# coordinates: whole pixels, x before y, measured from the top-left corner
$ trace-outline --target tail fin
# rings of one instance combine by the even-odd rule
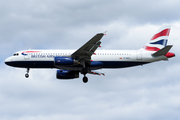
[[[143,48],[148,51],[158,51],[166,46],[167,44],[170,31],[170,27],[172,26],[169,25],[165,25],[167,26],[164,26],[158,30],[158,31],[151,39]]]

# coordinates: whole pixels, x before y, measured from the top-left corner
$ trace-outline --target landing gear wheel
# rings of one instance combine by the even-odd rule
[[[85,75],[83,78],[83,82],[86,83],[88,82],[88,79]]]
[[[29,75],[30,68],[27,68],[27,73],[25,75],[26,79],[27,77],[28,79]]]
[[[25,74],[25,77],[28,78],[29,76],[29,74]]]

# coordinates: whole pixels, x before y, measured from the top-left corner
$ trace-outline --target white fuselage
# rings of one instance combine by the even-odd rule
[[[119,68],[135,66],[157,61],[162,60],[166,60],[167,58],[166,56],[152,57],[152,53],[153,55],[154,51],[146,51],[143,49],[139,49],[141,50],[97,50],[91,57],[91,62],[98,61],[103,63],[103,66],[100,67],[88,66],[93,69],[106,68]],[[25,51],[20,51],[15,53],[14,55],[10,57],[5,60],[5,63],[11,66],[17,67],[30,68],[56,68],[72,70],[78,70],[79,66],[55,66],[54,63],[54,57],[59,57],[63,56],[70,57],[71,55],[75,50],[23,50]]]

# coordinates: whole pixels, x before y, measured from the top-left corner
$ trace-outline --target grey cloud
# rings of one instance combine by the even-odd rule
[[[145,1],[115,1],[90,1],[86,2],[82,1],[66,1],[55,1],[48,2],[50,1],[28,1],[30,2],[20,1],[19,2],[9,1],[13,4],[8,4],[8,2],[5,2],[1,5],[3,10],[1,10],[2,18],[0,21],[1,22],[0,39],[3,41],[8,41],[14,44],[20,45],[23,49],[40,47],[35,44],[43,43],[41,48],[47,48],[47,45],[55,46],[57,40],[58,42],[60,39],[63,43],[68,40],[70,43],[70,40],[74,39],[74,36],[67,38],[67,36],[72,36],[68,33],[76,32],[76,30],[80,30],[85,27],[88,34],[90,30],[87,26],[92,26],[95,30],[96,26],[101,26],[108,25],[114,22],[118,21],[128,26],[147,23],[167,22],[179,19],[177,10],[173,10],[178,8],[177,5],[178,5],[177,1],[168,3],[168,1],[153,1],[149,2]],[[4,43],[3,46],[12,47]],[[93,36],[94,34],[98,31],[94,31]],[[162,5],[164,7],[158,7]],[[170,19],[173,18],[173,20]]]
[[[101,119],[105,120],[128,119],[179,119],[179,91],[179,55],[179,31],[180,27],[179,20],[179,7],[180,3],[177,1],[144,1],[140,0],[132,1],[128,0],[98,1],[84,1],[80,0],[76,1],[58,1],[54,0],[50,1],[44,0],[24,1],[20,0],[16,1],[11,0],[1,2],[0,7],[0,39],[1,43],[0,48],[1,52],[0,67],[0,101],[1,105],[0,112],[0,119],[8,120],[33,119],[37,120],[42,119],[44,120],[49,119],[55,120],[60,119],[73,119],[84,120]],[[87,85],[82,83],[82,76],[78,79],[66,81],[57,80],[55,77],[56,70],[41,69],[31,70],[29,79],[24,78],[25,69],[18,69],[5,66],[4,59],[12,54],[16,51],[30,48],[57,49],[77,49],[97,33],[108,30],[107,35],[102,38],[102,49],[139,49],[148,41],[160,26],[168,23],[173,24],[169,42],[174,45],[171,51],[176,53],[176,57],[164,62],[163,61],[133,68],[117,69],[108,69],[102,70],[106,73],[106,77],[89,75],[89,81]]]

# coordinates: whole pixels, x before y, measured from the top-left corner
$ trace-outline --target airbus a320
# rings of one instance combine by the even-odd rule
[[[16,52],[5,60],[5,64],[13,67],[26,68],[27,72],[24,77],[29,78],[29,72],[31,68],[54,68],[58,69],[56,75],[57,79],[68,79],[79,78],[80,73],[84,75],[83,80],[84,84],[88,82],[88,77],[87,79],[86,74],[91,74],[100,75],[104,76],[106,74],[93,70],[108,68],[112,69],[115,68],[122,68],[136,66],[154,62],[164,60],[169,60],[167,59],[175,56],[175,54],[169,51],[172,47],[172,45],[167,45],[169,35],[170,31],[170,26],[164,26],[151,38],[145,46],[138,50],[97,50],[101,43],[101,39],[106,33],[98,33],[86,43],[77,50],[25,50]]]

